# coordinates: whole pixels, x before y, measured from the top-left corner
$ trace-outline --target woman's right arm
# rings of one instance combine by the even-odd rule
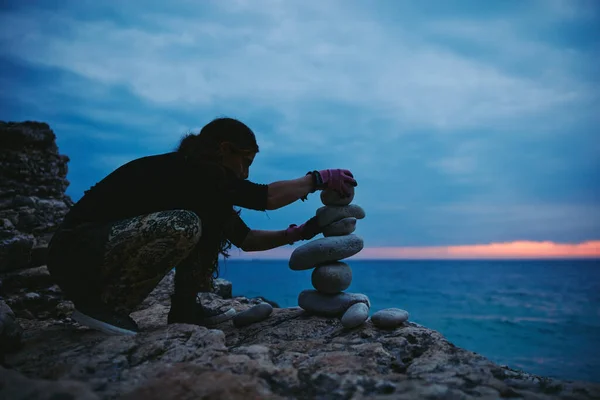
[[[305,197],[316,190],[322,190],[326,188],[334,190],[344,196],[350,195],[349,186],[355,186],[358,184],[349,170],[339,169],[326,169],[328,170],[314,171],[299,179],[274,182],[268,186],[267,210],[273,210],[283,207],[297,200]]]
[[[267,185],[263,184],[257,184],[250,181],[237,179],[231,181],[227,190],[231,196],[230,201],[236,206],[257,210],[275,210],[288,205],[300,199],[306,198],[308,194],[315,192],[316,190],[331,189],[336,191],[342,194],[349,195],[349,186],[356,186],[357,184],[350,171],[338,169],[337,170],[329,169],[331,170],[314,171],[300,178],[289,180],[277,181]]]
[[[280,181],[274,182],[268,185],[267,210],[273,210],[281,208],[307,196],[307,195],[315,191],[313,178],[310,174],[297,179]]]

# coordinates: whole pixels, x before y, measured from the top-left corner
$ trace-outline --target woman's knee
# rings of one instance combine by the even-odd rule
[[[168,212],[168,227],[169,233],[177,236],[184,242],[192,247],[198,243],[202,234],[202,224],[200,219],[196,213],[188,210],[173,210]]]

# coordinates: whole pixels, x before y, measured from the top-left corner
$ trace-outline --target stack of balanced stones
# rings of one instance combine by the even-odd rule
[[[341,261],[358,253],[363,249],[364,243],[362,238],[354,234],[357,220],[365,218],[365,211],[359,206],[351,203],[354,197],[354,187],[349,197],[341,197],[335,191],[325,190],[321,192],[321,201],[325,205],[317,210],[316,215],[324,237],[309,242],[295,249],[289,260],[289,267],[293,270],[305,270],[314,268],[311,278],[314,289],[301,291],[298,298],[298,303],[301,308],[313,314],[331,317],[341,317],[341,323],[346,328],[353,328],[361,325],[369,318],[370,302],[365,294],[344,292],[352,283],[352,271],[349,265]],[[395,328],[408,319],[408,313],[403,310],[390,308],[376,312],[371,319],[375,326],[385,328]]]

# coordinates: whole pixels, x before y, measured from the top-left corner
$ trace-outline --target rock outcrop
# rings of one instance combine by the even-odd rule
[[[56,320],[21,320],[24,330],[24,346],[20,351],[7,355],[6,364],[15,377],[27,383],[22,395],[10,398],[44,399],[49,397],[42,390],[31,396],[31,387],[47,388],[55,392],[63,388],[69,393],[80,393],[82,398],[167,399],[225,398],[230,399],[264,398],[275,399],[359,399],[363,398],[394,399],[490,399],[509,398],[532,399],[591,399],[600,397],[600,385],[596,384],[558,381],[531,375],[496,365],[482,356],[455,346],[437,332],[410,322],[395,330],[379,330],[369,321],[352,330],[344,329],[339,319],[311,315],[298,307],[274,309],[269,319],[239,329],[230,320],[213,329],[183,324],[167,325],[168,299],[154,299],[146,303],[151,305],[132,314],[142,330],[137,336],[108,336],[78,325],[67,318]],[[261,302],[240,297],[227,300],[236,311],[243,311]],[[167,291],[168,277],[149,297]],[[0,397],[6,396],[6,388],[0,385]]]
[[[59,154],[55,141],[56,136],[47,124],[34,122],[12,123],[0,122],[0,271],[40,265],[44,264],[45,249],[55,229],[73,203],[65,191],[69,184],[66,178],[68,170],[67,165],[69,157]]]

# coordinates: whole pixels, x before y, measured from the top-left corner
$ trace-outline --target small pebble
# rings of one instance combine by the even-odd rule
[[[341,319],[342,325],[347,329],[351,329],[357,327],[361,325],[368,319],[369,313],[369,307],[364,303],[356,303],[349,308],[344,314]]]
[[[408,312],[404,310],[396,308],[389,308],[378,311],[372,315],[371,320],[376,327],[386,329],[393,329],[401,326],[404,322],[408,320],[409,316]]]
[[[261,303],[237,314],[233,318],[233,322],[234,326],[240,328],[258,322],[262,321],[268,318],[272,312],[273,308],[270,304],[266,303]]]

